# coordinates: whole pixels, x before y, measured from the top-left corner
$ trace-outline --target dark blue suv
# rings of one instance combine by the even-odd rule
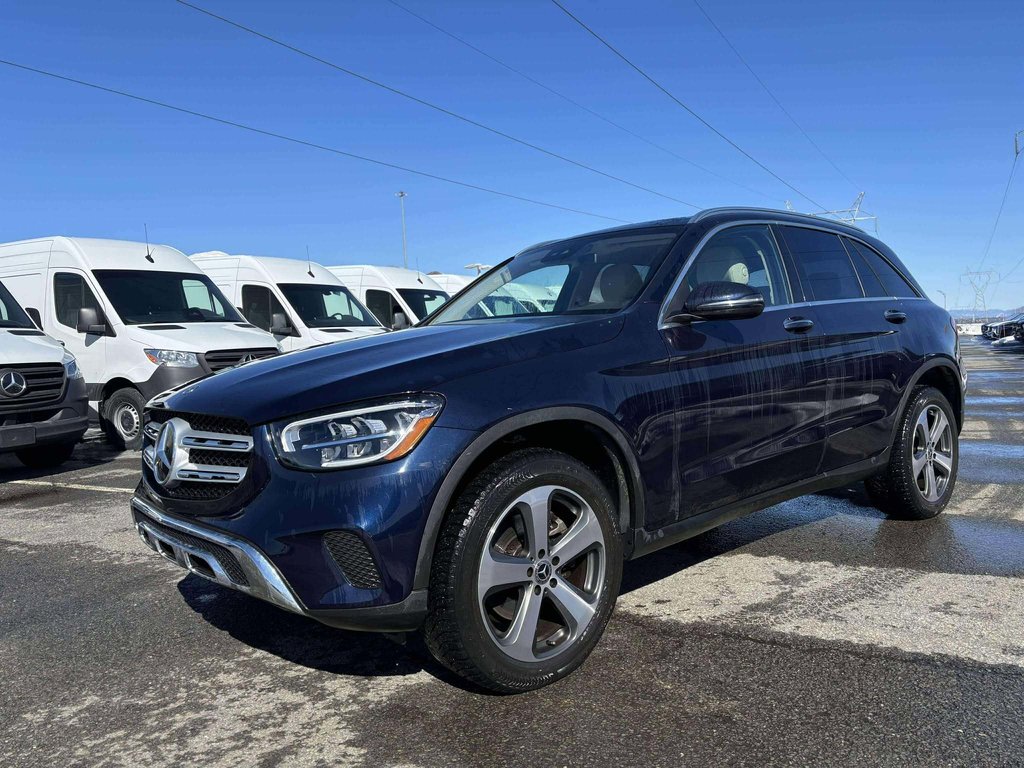
[[[333,626],[390,632],[422,630],[429,648],[447,667],[485,687],[519,692],[555,681],[581,664],[603,633],[618,593],[623,563],[739,516],[793,497],[863,480],[874,503],[891,515],[919,519],[937,515],[949,500],[956,478],[965,384],[956,330],[948,314],[930,301],[889,247],[858,229],[810,217],[759,209],[713,209],[691,217],[632,225],[534,246],[491,270],[414,328],[241,365],[154,399],[147,411],[142,481],[132,502],[134,521],[145,544],[192,572]]]

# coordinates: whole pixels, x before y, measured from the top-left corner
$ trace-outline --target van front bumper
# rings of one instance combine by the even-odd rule
[[[418,629],[426,614],[427,604],[426,590],[414,590],[402,601],[385,605],[329,609],[308,609],[273,562],[257,547],[242,538],[161,512],[143,499],[135,495],[130,503],[133,521],[141,540],[151,549],[181,568],[224,586],[266,601],[291,612],[310,617],[333,627],[358,631],[403,632]]]

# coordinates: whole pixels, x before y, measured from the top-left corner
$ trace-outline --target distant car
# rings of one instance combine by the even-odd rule
[[[857,228],[793,213],[746,209],[710,209],[691,218],[637,224],[533,246],[494,268],[412,329],[289,353],[212,376],[150,401],[140,483],[131,502],[133,521],[145,545],[193,573],[335,627],[392,632],[423,630],[429,650],[450,669],[484,687],[507,693],[538,688],[567,675],[584,661],[604,631],[619,591],[624,562],[782,501],[863,480],[872,502],[892,516],[925,520],[941,513],[956,483],[965,383],[955,325],[946,311],[932,303],[889,247]],[[493,299],[516,314],[480,312]],[[899,556],[912,562],[914,546]]]
[[[996,340],[1010,336],[1014,336],[1024,325],[1024,313],[1020,313],[1006,320],[981,326],[983,335],[992,340]]]

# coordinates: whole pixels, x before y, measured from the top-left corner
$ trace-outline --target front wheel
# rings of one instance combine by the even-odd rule
[[[948,503],[955,485],[958,468],[958,437],[955,416],[947,399],[939,390],[928,386],[919,386],[913,390],[901,419],[887,468],[865,482],[866,489],[874,504],[892,517],[911,519],[926,519],[938,515]]]
[[[144,402],[142,395],[133,388],[125,387],[113,393],[105,402],[103,412],[103,427],[111,443],[120,449],[137,450],[142,447],[142,421]]]
[[[569,674],[585,660],[603,633],[617,598],[622,572],[622,552],[615,505],[605,485],[586,465],[565,454],[545,449],[530,449],[509,454],[486,469],[464,490],[444,524],[431,572],[429,612],[424,631],[427,645],[436,658],[455,672],[480,686],[504,693],[520,692],[542,687]]]

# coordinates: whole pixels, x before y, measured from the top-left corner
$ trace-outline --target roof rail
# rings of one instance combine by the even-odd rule
[[[734,206],[725,206],[701,210],[690,218],[690,224],[712,215],[723,213],[740,213],[747,212],[764,213],[812,220],[816,222],[827,222],[841,226],[860,232],[866,232],[861,228],[843,221],[818,215],[802,213],[786,210],[756,207]]]

